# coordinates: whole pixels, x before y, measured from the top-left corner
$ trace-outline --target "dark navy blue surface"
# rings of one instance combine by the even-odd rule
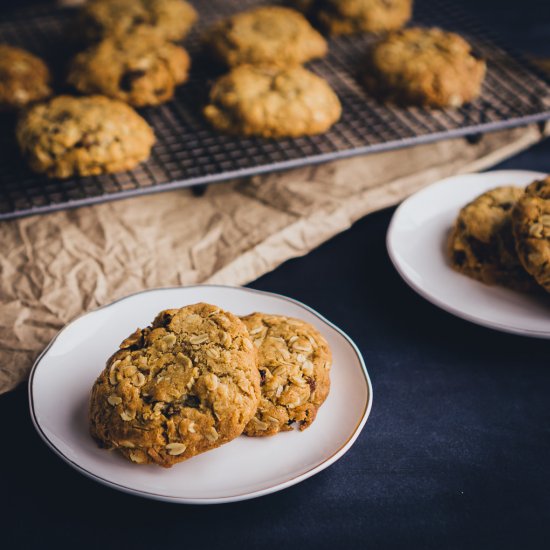
[[[550,538],[550,342],[501,334],[454,318],[417,296],[399,277],[390,264],[383,241],[393,209],[373,214],[303,258],[290,261],[249,286],[290,295],[312,306],[350,334],[363,352],[374,386],[374,406],[365,430],[347,455],[323,473],[285,491],[253,501],[210,507],[177,506],[131,497],[96,484],[72,470],[44,446],[30,423],[25,386],[0,398],[1,439],[0,462],[0,548],[158,548],[176,550],[221,548],[230,549],[373,548],[548,549]],[[463,0],[493,19],[496,28],[541,54],[550,54],[550,30],[549,2],[532,0],[517,2]],[[501,167],[550,171],[550,141],[503,163]]]

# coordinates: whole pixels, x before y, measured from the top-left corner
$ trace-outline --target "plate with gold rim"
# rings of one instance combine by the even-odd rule
[[[445,249],[450,230],[461,208],[481,194],[495,187],[513,185],[523,188],[534,180],[546,177],[544,173],[521,170],[501,170],[453,176],[435,183],[412,195],[399,206],[393,216],[387,235],[387,246],[390,257],[399,274],[420,295],[442,309],[456,316],[477,324],[499,331],[544,339],[550,338],[550,295],[542,291],[529,293],[521,292],[496,285],[491,286],[470,278],[452,269]]]
[[[132,295],[85,314],[63,328],[34,363],[29,382],[29,399],[31,416],[38,433],[48,446],[69,465],[90,478],[112,488],[151,499],[188,504],[208,504],[232,502],[263,496],[296,484],[320,472],[342,457],[352,446],[366,423],[372,404],[372,386],[360,350],[346,334],[314,310],[298,301],[281,295],[239,287],[202,285],[149,290]],[[91,387],[110,356],[124,338],[139,326],[147,326],[160,310],[180,307],[198,302],[209,302],[240,315],[260,311],[300,318],[314,325],[328,341],[332,351],[331,390],[314,423],[302,432],[295,430],[264,438],[241,436],[224,445],[166,469],[153,465],[135,465],[116,453],[99,449],[88,433],[88,404]]]

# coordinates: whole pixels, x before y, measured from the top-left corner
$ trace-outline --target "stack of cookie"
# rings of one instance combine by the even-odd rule
[[[327,82],[302,66],[306,62],[326,55],[328,48],[326,40],[310,24],[303,15],[289,8],[274,6],[266,6],[240,13],[219,22],[208,31],[206,41],[214,57],[229,68],[230,72],[217,80],[211,88],[209,104],[204,109],[205,118],[216,128],[223,131],[243,135],[255,135],[271,138],[296,137],[326,132],[341,116],[341,106],[338,97]]]
[[[155,139],[153,130],[132,107],[155,106],[172,99],[176,87],[187,80],[190,63],[189,54],[181,47],[172,42],[184,39],[197,17],[195,10],[185,0],[89,0],[81,10],[73,30],[84,41],[86,48],[75,56],[69,67],[67,83],[85,97],[63,95],[33,106],[20,116],[16,129],[18,143],[31,168],[50,177],[86,176],[131,169],[148,158]],[[0,74],[7,75],[0,84],[0,107],[26,107],[51,95],[49,71],[42,61],[21,50],[4,45],[0,54]]]
[[[330,384],[331,352],[325,339],[314,327],[303,321],[282,316],[256,313],[240,318],[213,305],[201,303],[177,309],[162,311],[148,328],[138,330],[124,341],[110,359],[93,386],[90,403],[90,432],[101,447],[118,450],[123,456],[137,464],[156,464],[167,467],[224,444],[243,434],[250,436],[266,436],[289,430],[296,426],[303,430],[311,425],[329,392]]]
[[[448,251],[450,263],[455,270],[487,284],[500,284],[516,290],[529,291],[537,291],[543,289],[550,293],[550,176],[530,184],[525,190],[512,186],[499,187],[484,193],[468,204],[460,212],[448,240]]]

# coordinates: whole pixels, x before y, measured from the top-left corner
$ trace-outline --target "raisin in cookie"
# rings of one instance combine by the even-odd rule
[[[311,59],[324,56],[327,51],[327,42],[309,23],[302,14],[285,7],[269,6],[256,8],[230,17],[214,25],[207,35],[207,41],[215,57],[230,66],[245,64],[261,65],[262,64],[285,66],[303,63]]]
[[[190,60],[186,50],[172,43],[164,41],[153,29],[142,27],[130,34],[109,37],[77,55],[72,62],[67,81],[83,94],[101,94],[124,101],[138,107],[161,104],[173,98],[175,87],[187,80]]]
[[[461,210],[449,237],[448,248],[451,266],[456,270],[468,276],[488,284],[499,284],[520,290],[531,290],[537,286],[522,266],[517,256],[512,231],[512,209],[523,194],[522,189],[512,186],[504,186],[485,192],[467,205]]]
[[[90,433],[102,447],[118,449],[125,457],[139,464],[154,463],[167,467],[219,446],[239,436],[256,411],[260,396],[260,379],[257,364],[257,353],[242,322],[232,314],[209,304],[200,303],[179,309],[162,311],[148,328],[138,330],[121,344],[120,349],[108,360],[107,365],[93,386],[90,405]]]
[[[183,39],[188,33],[197,18],[197,14],[194,8],[187,2],[183,0],[90,0],[81,8],[76,26],[79,34],[89,41],[97,41],[111,35],[124,34],[135,31],[137,27],[145,26],[154,28],[158,34],[166,40],[175,41]]]
[[[0,111],[7,111],[20,109],[34,102],[45,99],[50,96],[52,92],[50,85],[51,76],[48,68],[42,60],[23,49],[0,43]]]
[[[326,81],[300,66],[285,69],[274,67],[259,67],[243,65],[236,68],[215,82],[210,93],[210,104],[205,107],[204,112],[206,118],[214,127],[225,132],[243,135],[257,135],[270,138],[296,137],[321,133],[327,131],[341,116],[341,106],[338,98]]]
[[[442,107],[458,107],[473,100],[479,95],[486,70],[486,64],[472,49],[468,42],[458,35],[435,28],[408,28],[390,34],[372,45],[367,56],[364,80],[369,91],[382,100],[407,105]]]
[[[361,32],[382,32],[399,29],[411,18],[412,10],[412,0],[318,0],[313,3],[314,14],[321,24],[332,34],[349,34]]]
[[[330,386],[331,351],[325,339],[314,327],[303,321],[282,316],[255,313],[242,318],[259,352],[258,363],[261,379],[261,399],[256,414],[246,427],[244,434],[251,436],[265,436],[292,429],[292,423],[298,423],[300,430],[306,429],[315,419],[318,410],[325,400],[329,392]]]
[[[550,293],[550,175],[544,179],[534,182],[527,187],[524,196],[519,199],[512,213],[513,227],[517,253],[524,267],[546,291]]]
[[[66,96],[58,96],[45,103],[34,106],[19,119],[16,129],[16,135],[21,151],[27,159],[32,170],[50,177],[63,178],[74,176],[94,175],[131,169],[149,157],[151,148],[155,140],[153,131],[146,121],[130,107],[124,103],[101,96],[78,97]]]

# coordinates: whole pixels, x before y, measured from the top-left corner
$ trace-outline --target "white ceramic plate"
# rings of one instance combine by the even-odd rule
[[[36,428],[46,443],[69,464],[89,477],[116,489],[159,500],[198,504],[230,502],[261,496],[291,486],[321,471],[343,456],[357,438],[369,415],[372,403],[372,388],[361,354],[349,337],[309,307],[287,297],[243,288],[215,286],[189,287],[152,290],[133,295],[80,317],[62,330],[35,363],[30,379],[29,388],[31,415]],[[318,414],[316,421],[304,432],[293,431],[266,438],[249,438],[242,436],[223,446],[166,469],[154,465],[137,467],[115,453],[99,449],[88,434],[87,409],[90,389],[108,358],[124,338],[138,327],[147,326],[160,310],[179,307],[201,301],[212,303],[240,315],[258,311],[297,317],[313,324],[326,338],[333,352],[332,385],[330,394]]]
[[[528,171],[495,171],[486,173],[461,175],[442,180],[418,192],[403,202],[394,214],[387,235],[387,246],[391,260],[402,277],[412,288],[425,298],[446,311],[472,322],[501,331],[541,338],[550,338],[550,297],[543,295],[529,295],[496,286],[488,286],[456,272],[449,265],[445,249],[449,231],[460,209],[478,195],[492,188],[502,185],[516,185],[522,187],[546,174]]]

